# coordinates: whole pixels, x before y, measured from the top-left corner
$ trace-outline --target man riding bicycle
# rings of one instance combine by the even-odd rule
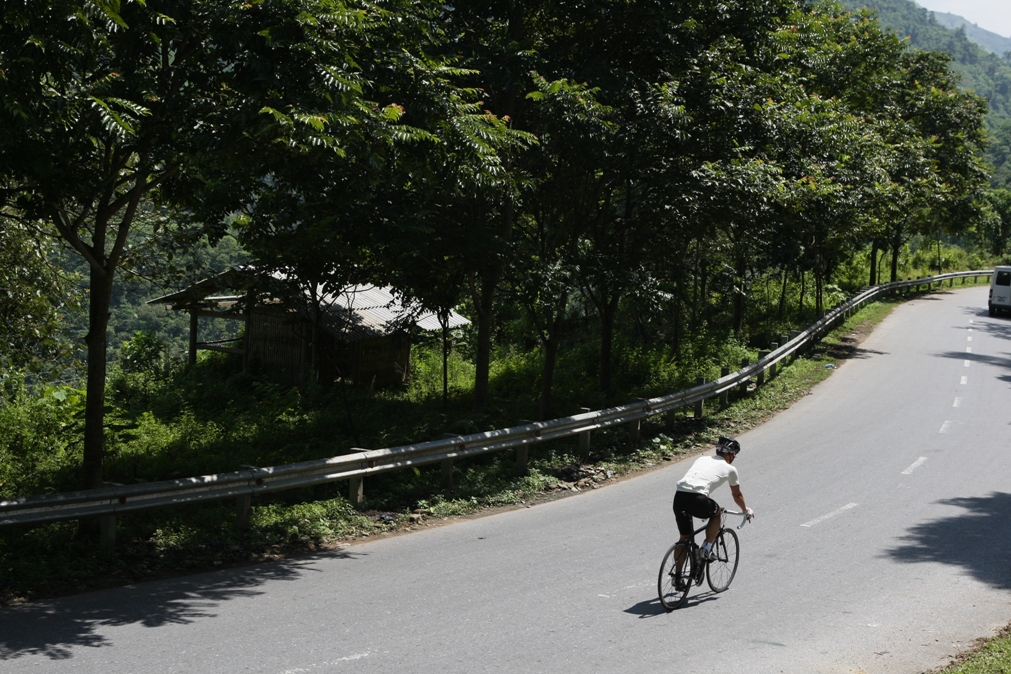
[[[715,555],[712,547],[721,526],[721,507],[708,495],[725,482],[729,482],[733,499],[751,521],[755,513],[747,507],[739,485],[738,471],[732,465],[741,448],[739,442],[732,438],[720,437],[717,443],[716,455],[699,457],[678,484],[673,503],[673,507],[680,536],[679,542],[687,541],[693,537],[693,517],[708,519],[702,551],[703,558],[711,560]],[[679,559],[677,567],[679,572],[683,562]]]

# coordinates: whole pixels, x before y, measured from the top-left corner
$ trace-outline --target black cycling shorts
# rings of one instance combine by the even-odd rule
[[[694,529],[692,517],[708,520],[719,512],[719,506],[716,501],[703,494],[697,493],[677,491],[674,498],[673,507],[679,532],[682,535],[692,536]]]

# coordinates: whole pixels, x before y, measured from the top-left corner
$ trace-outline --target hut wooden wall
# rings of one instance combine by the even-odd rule
[[[280,308],[258,307],[252,312],[247,329],[249,333],[249,361],[254,370],[279,383],[295,386],[303,384],[310,369],[311,357],[309,338],[311,327],[308,322]],[[332,383],[342,376],[350,376],[355,386],[380,388],[403,385],[406,380],[410,358],[410,342],[406,335],[398,334],[361,340],[348,344],[341,344],[329,334],[323,334],[320,343],[320,382]]]
[[[282,384],[296,386],[301,384],[308,365],[307,343],[301,335],[309,326],[297,319],[295,315],[282,309],[258,308],[252,312],[247,329],[249,333],[249,361],[253,368],[270,379]]]
[[[410,343],[406,335],[397,334],[354,342],[354,385],[380,388],[401,385],[405,382],[409,366],[410,356]]]

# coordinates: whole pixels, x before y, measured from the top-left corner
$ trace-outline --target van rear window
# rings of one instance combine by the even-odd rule
[[[996,277],[995,284],[1002,286],[1011,286],[1011,271],[997,271]]]

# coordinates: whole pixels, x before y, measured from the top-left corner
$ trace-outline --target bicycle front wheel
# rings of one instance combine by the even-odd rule
[[[676,609],[684,603],[692,583],[693,573],[693,557],[690,553],[690,545],[686,542],[680,542],[673,545],[667,552],[663,559],[659,573],[658,582],[658,593],[661,604],[668,612]],[[680,571],[677,569],[680,563]]]
[[[706,572],[708,585],[716,593],[723,592],[728,588],[734,577],[737,569],[739,558],[739,550],[738,537],[732,529],[724,529],[719,532],[714,543],[714,550],[716,554],[716,558],[708,563]]]

